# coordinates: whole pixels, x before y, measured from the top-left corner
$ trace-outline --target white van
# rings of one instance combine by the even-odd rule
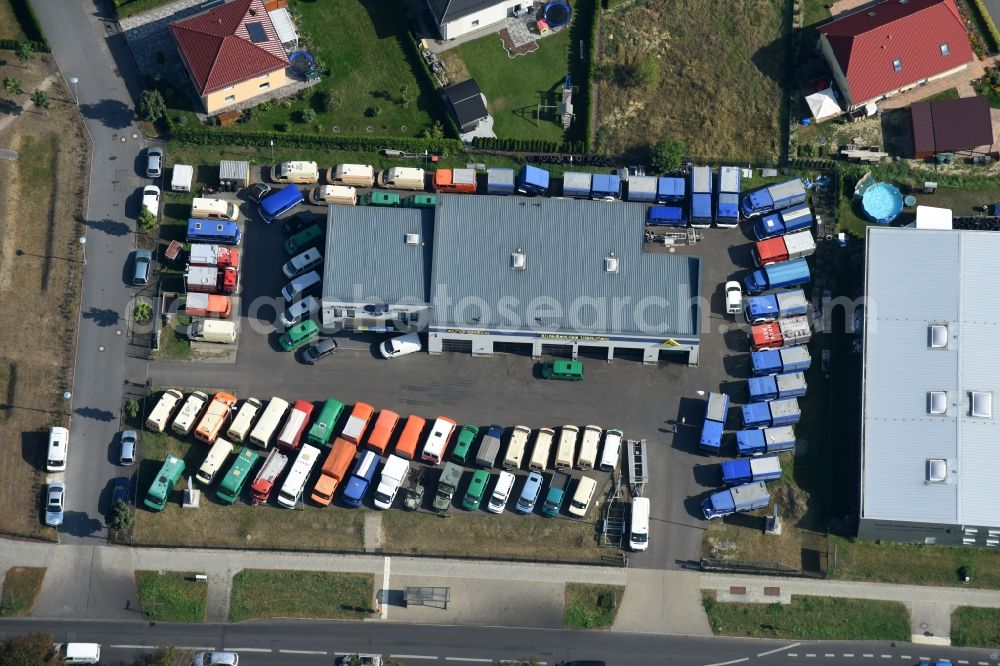
[[[522,425],[518,425],[513,428],[502,465],[504,469],[508,470],[519,469],[527,447],[527,443],[530,436],[530,429]]]
[[[445,417],[438,417],[433,423],[429,433],[426,438],[421,457],[422,460],[433,465],[439,464],[444,455],[450,437],[456,426],[454,421]]]
[[[619,429],[613,428],[606,431],[599,466],[599,470],[607,472],[612,472],[617,469],[621,455],[621,448],[623,437],[623,432]]]
[[[239,218],[239,209],[235,203],[219,199],[207,198],[194,198],[192,201],[191,218],[214,220],[225,220],[237,222]]]
[[[585,517],[588,507],[596,488],[596,482],[593,478],[586,476],[582,476],[579,480],[568,509],[569,513],[579,517]]]
[[[249,435],[249,441],[263,449],[267,449],[273,436],[289,407],[289,403],[278,397],[272,397],[259,420]]]
[[[391,167],[380,172],[377,179],[379,187],[409,190],[420,191],[425,189],[425,174],[424,170],[420,168],[404,167]]]
[[[262,407],[262,403],[257,399],[252,397],[245,400],[227,431],[227,436],[237,442],[244,442],[256,416]]]
[[[490,498],[486,508],[492,513],[499,514],[503,512],[509,497],[515,481],[515,477],[512,473],[505,471],[500,471],[492,496]]]
[[[63,427],[52,427],[50,431],[48,449],[46,461],[46,471],[51,472],[56,472],[65,471],[66,465],[69,430]]]
[[[603,430],[599,426],[591,425],[586,425],[583,430],[577,462],[577,467],[582,470],[592,470],[596,462],[599,447]]]
[[[342,164],[329,169],[327,173],[327,179],[331,184],[352,186],[359,187],[372,187],[374,183],[375,177],[374,167],[370,165],[354,164]]]
[[[235,447],[220,436],[212,446],[204,461],[198,470],[195,476],[196,480],[205,485],[210,485],[218,472],[232,453]]]
[[[145,422],[146,428],[154,432],[162,432],[166,427],[179,401],[183,399],[182,393],[173,389],[165,391],[148,417]]]
[[[187,337],[193,341],[226,344],[233,344],[236,340],[237,334],[235,321],[209,319],[207,320],[194,320],[187,328]]]
[[[320,449],[308,444],[303,444],[282,485],[277,498],[277,503],[285,508],[294,509],[303,493],[305,485],[320,455]]]
[[[289,279],[293,278],[322,264],[323,258],[318,249],[314,248],[310,248],[305,251],[297,255],[283,265],[282,270],[285,276]]]
[[[529,462],[529,470],[542,472],[547,468],[552,442],[555,437],[555,432],[550,428],[540,428],[535,438],[535,442]]]
[[[204,393],[200,391],[196,391],[189,395],[174,420],[171,427],[174,432],[180,435],[188,435],[190,432],[208,401],[208,396]]]
[[[566,425],[561,428],[554,462],[555,469],[567,469],[572,468],[574,459],[579,431],[578,427],[574,425]]]
[[[287,303],[290,303],[307,291],[320,285],[321,281],[321,277],[317,271],[311,271],[294,278],[282,288],[282,296]]]
[[[650,498],[638,497],[633,499],[631,506],[629,538],[629,545],[632,551],[645,551],[648,546],[648,538],[650,514]]]
[[[339,185],[322,185],[317,187],[312,191],[311,196],[313,203],[318,204],[330,204],[354,206],[357,202],[357,193],[354,187]]]
[[[101,645],[96,643],[67,643],[59,647],[59,655],[65,664],[98,664],[101,656]]]
[[[310,161],[287,161],[274,166],[271,170],[272,179],[274,182],[304,184],[317,183],[319,179],[319,172],[317,163]]]

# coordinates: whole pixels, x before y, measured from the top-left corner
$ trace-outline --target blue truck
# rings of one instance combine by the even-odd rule
[[[685,179],[677,177],[664,177],[662,176],[657,178],[657,186],[656,203],[682,203],[685,197]]]
[[[647,224],[649,226],[685,227],[687,223],[681,207],[677,206],[654,205],[649,208]]]
[[[703,167],[691,167],[689,175],[691,195],[690,222],[692,227],[710,227],[713,221],[712,206],[712,167]]]
[[[719,190],[716,211],[716,226],[724,228],[732,228],[737,226],[739,222],[740,208],[739,198],[741,186],[741,168],[732,166],[724,166],[719,168]]]
[[[487,194],[500,195],[509,195],[514,193],[515,189],[515,174],[513,169],[508,167],[489,167],[487,170]]]
[[[780,398],[797,397],[805,396],[807,389],[807,384],[804,375],[801,371],[781,374],[769,375],[748,378],[748,385],[749,401],[754,402],[762,402]]]
[[[758,402],[742,405],[742,420],[746,428],[781,426],[786,425],[794,425],[799,422],[801,414],[797,398],[786,398],[764,402]]]
[[[627,189],[627,200],[633,202],[652,203],[657,200],[657,178],[653,176],[629,176],[625,182]]]
[[[699,445],[701,449],[718,454],[721,448],[722,436],[724,430],[729,408],[729,395],[715,392],[708,394],[705,417],[701,433]]]
[[[768,457],[747,458],[721,462],[720,469],[723,486],[732,486],[761,481],[766,482],[780,479],[782,472],[779,456],[766,456]]]
[[[811,357],[807,347],[802,346],[774,349],[751,352],[751,371],[754,376],[789,372],[804,371],[808,370],[811,364]]]
[[[709,520],[741,512],[751,511],[767,507],[770,502],[770,495],[763,480],[737,486],[714,493],[702,503],[704,517]]]
[[[550,180],[550,176],[549,172],[543,169],[529,165],[524,165],[518,173],[517,180],[517,191],[523,194],[530,195],[547,195],[549,191]]]
[[[621,184],[620,177],[615,174],[593,174],[591,185],[591,198],[601,200],[618,200],[621,196]]]
[[[810,272],[806,258],[799,258],[791,261],[769,264],[750,273],[744,280],[744,285],[747,292],[752,295],[760,294],[765,291],[805,285],[810,281]]]
[[[589,199],[591,195],[591,188],[592,174],[579,172],[565,172],[563,175],[563,196],[578,198]]]
[[[356,462],[342,494],[342,500],[345,505],[356,508],[361,506],[364,497],[373,479],[380,460],[379,455],[373,451],[366,451]]]
[[[778,453],[795,450],[796,440],[793,426],[779,426],[760,429],[739,430],[736,434],[737,456],[757,456],[767,453]]]
[[[806,192],[801,179],[796,178],[791,180],[767,186],[749,193],[743,199],[741,205],[743,216],[748,218],[765,213],[771,212],[806,201]]]
[[[808,311],[808,301],[803,290],[797,289],[765,295],[748,297],[744,310],[746,319],[749,324],[760,324],[788,317],[805,315]]]
[[[811,228],[813,221],[813,216],[807,204],[803,203],[782,210],[776,213],[769,214],[756,221],[753,226],[754,234],[758,240],[764,240],[797,231]]]

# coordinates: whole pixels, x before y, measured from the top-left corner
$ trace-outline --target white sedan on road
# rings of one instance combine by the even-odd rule
[[[148,185],[143,188],[142,195],[142,203],[143,207],[151,212],[154,216],[158,216],[160,201],[160,188],[154,185]]]
[[[726,313],[734,315],[740,313],[742,309],[742,291],[740,283],[736,281],[727,281],[724,288],[725,294]]]

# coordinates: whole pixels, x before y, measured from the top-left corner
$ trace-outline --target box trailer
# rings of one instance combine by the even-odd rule
[[[722,166],[719,170],[719,191],[716,210],[716,226],[724,228],[732,228],[737,226],[739,222],[739,198],[741,186],[741,168],[733,166]]]
[[[744,217],[750,217],[778,210],[805,201],[806,197],[806,192],[801,179],[797,178],[791,180],[767,186],[749,193],[743,199],[741,206]]]
[[[742,416],[744,425],[748,428],[761,427],[770,427],[788,425],[794,425],[799,422],[801,414],[797,398],[785,398],[766,402],[750,403],[742,406]]]
[[[567,197],[582,198],[589,198],[591,194],[591,186],[592,174],[579,172],[565,172],[563,175],[563,196]]]
[[[540,168],[529,165],[525,165],[518,171],[517,184],[517,191],[523,194],[532,195],[547,195],[549,191],[550,177],[549,172]]]
[[[712,209],[712,167],[692,167],[689,173],[691,195],[690,222],[691,226],[703,228],[711,226],[713,220]]]
[[[796,316],[768,323],[751,326],[750,337],[752,351],[759,351],[763,349],[776,349],[807,344],[811,339],[812,333],[808,318],[804,316]]]
[[[753,271],[744,278],[744,285],[747,292],[752,295],[760,294],[765,291],[799,286],[809,283],[811,276],[806,258],[798,258],[793,260],[764,266]]]
[[[683,203],[686,194],[685,179],[678,177],[664,177],[662,176],[657,178],[657,186],[656,203]]]
[[[726,486],[740,485],[748,483],[761,481],[766,482],[780,479],[782,474],[779,456],[765,456],[767,457],[747,458],[721,462],[720,468],[722,484]]]
[[[653,176],[630,176],[627,181],[626,185],[627,189],[627,200],[631,202],[651,203],[657,201],[657,178]]]
[[[176,191],[190,192],[193,178],[193,165],[175,164],[172,169],[171,184],[171,190]]]
[[[747,301],[744,311],[747,322],[751,324],[759,324],[770,322],[789,317],[807,315],[809,303],[802,289],[794,290],[784,291],[773,294],[750,297]]]
[[[796,439],[793,425],[754,429],[740,430],[736,432],[737,456],[757,456],[766,453],[771,454],[795,450]]]
[[[770,496],[764,482],[759,481],[726,489],[713,494],[703,502],[702,506],[704,517],[709,520],[741,512],[751,511],[767,507],[770,502]]]
[[[801,371],[783,374],[769,375],[748,378],[748,385],[749,401],[754,402],[762,402],[781,398],[805,396],[807,389],[807,384],[804,375]]]
[[[722,434],[724,430],[729,408],[729,396],[724,393],[709,393],[706,403],[706,410],[699,443],[700,448],[709,452],[718,453],[721,447]]]
[[[515,173],[513,169],[506,167],[491,167],[487,169],[487,194],[500,195],[509,195],[514,193],[515,189]]]
[[[807,347],[803,346],[798,346],[775,350],[764,350],[756,352],[751,352],[751,364],[752,374],[756,376],[770,374],[808,370],[811,364],[811,357]]]

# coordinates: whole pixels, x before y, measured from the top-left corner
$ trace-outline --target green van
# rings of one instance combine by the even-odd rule
[[[288,329],[279,339],[279,344],[284,351],[293,351],[316,339],[319,335],[319,329],[316,323],[312,320],[306,320]]]
[[[436,207],[437,197],[433,194],[416,194],[409,198],[409,206],[416,208],[432,208]]]
[[[400,196],[395,193],[379,191],[372,191],[366,199],[367,205],[376,206],[385,206],[392,207],[400,205]]]
[[[453,459],[461,463],[466,463],[470,450],[471,446],[475,439],[479,430],[478,426],[468,424],[464,424],[461,428],[456,439],[456,442],[452,452]]]
[[[463,508],[471,511],[478,509],[488,483],[490,475],[487,470],[481,469],[475,472],[471,480],[467,491],[463,499],[462,504]]]
[[[541,371],[541,376],[546,379],[551,379],[577,381],[582,380],[584,376],[584,370],[582,362],[576,361],[554,360],[542,364]]]
[[[293,256],[307,248],[317,243],[323,236],[323,229],[318,225],[313,224],[300,231],[285,241],[284,248],[289,256]]]

